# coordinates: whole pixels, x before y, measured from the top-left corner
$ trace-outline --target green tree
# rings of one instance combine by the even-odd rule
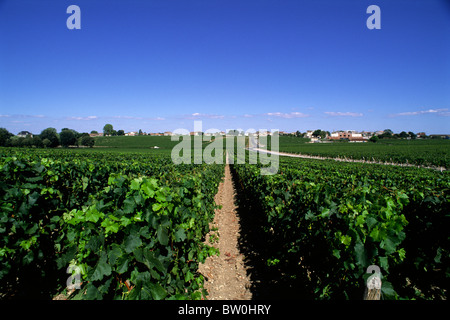
[[[90,147],[92,148],[95,144],[95,139],[91,137],[88,135],[86,136],[82,136],[81,139],[81,145]]]
[[[24,138],[16,136],[12,136],[11,138],[7,140],[7,145],[13,147],[22,147],[22,141]]]
[[[120,136],[124,136],[125,134],[124,130],[121,129],[117,131],[117,135]]]
[[[33,138],[30,137],[32,136],[27,135],[27,137],[23,138],[21,138],[21,142],[20,140],[21,146],[26,147],[32,147],[33,145]]]
[[[79,133],[77,139],[77,145],[80,146],[82,145],[82,138],[86,136],[89,136],[89,133],[85,132],[81,133]]]
[[[379,137],[375,135],[374,135],[368,140],[371,142],[376,143],[379,139]]]
[[[43,144],[44,147],[47,148],[51,147],[51,141],[47,138],[46,138],[42,140]]]
[[[407,138],[409,136],[408,133],[404,132],[406,131],[401,131],[403,132],[400,132],[399,137],[402,138]]]
[[[36,135],[34,137],[33,135],[32,142],[33,146],[34,146],[38,148],[43,148],[44,146],[43,142],[40,136]]]
[[[0,128],[0,146],[6,146],[8,144],[8,140],[14,135],[8,131],[8,130],[4,128]]]
[[[326,131],[322,131],[321,129],[318,129],[314,131],[312,135],[312,136],[317,137],[323,138],[322,139],[326,137],[327,133]]]
[[[40,137],[46,147],[50,147],[52,148],[56,147],[60,144],[59,139],[59,137],[55,128],[50,128],[50,127],[45,129],[41,132]],[[46,143],[45,141],[47,138],[48,142]]]
[[[76,145],[77,143],[77,139],[75,134],[73,130],[67,129],[63,129],[60,134],[60,140],[61,144],[63,147],[67,147],[70,145]]]
[[[105,136],[110,135],[114,134],[113,133],[113,125],[111,124],[105,124],[105,126],[103,128],[103,132]]]
[[[385,129],[382,134],[378,135],[379,139],[392,138],[394,137],[393,132],[393,131],[389,129]]]

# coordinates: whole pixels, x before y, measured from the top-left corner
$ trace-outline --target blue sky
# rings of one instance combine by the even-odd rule
[[[120,0],[116,1],[86,0],[0,0],[0,125],[13,133],[26,130],[37,133],[50,126],[59,130],[66,127],[82,132],[101,131],[105,123],[111,123],[116,130],[153,132],[172,131],[178,128],[193,129],[194,120],[203,120],[203,129],[277,129],[288,131],[321,129],[326,130],[365,130],[424,131],[428,133],[450,133],[450,0],[318,0],[312,1],[292,0]],[[77,4],[81,10],[81,30],[69,30],[66,26],[67,6]],[[381,8],[381,29],[368,30],[366,8],[373,3]]]

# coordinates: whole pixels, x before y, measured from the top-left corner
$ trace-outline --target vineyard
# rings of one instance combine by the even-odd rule
[[[128,152],[20,149],[0,149],[0,295],[0,299],[37,298],[50,299],[61,293],[71,299],[207,299],[203,276],[198,271],[199,265],[210,256],[222,253],[204,242],[217,205],[213,200],[224,174],[224,165],[191,164],[174,165],[168,154]],[[383,299],[446,299],[450,282],[450,241],[448,229],[450,217],[450,176],[448,172],[425,169],[288,158],[281,157],[278,174],[266,176],[260,175],[260,165],[236,164],[230,166],[236,184],[239,202],[245,205],[264,246],[265,269],[280,283],[289,283],[309,299],[362,299],[369,265],[378,265],[381,270]],[[71,275],[80,289],[67,291],[67,280]]]
[[[173,165],[169,157],[149,157],[138,154],[80,153],[57,151],[46,152],[29,150],[17,152],[2,149],[1,163],[0,270],[0,287],[4,296],[15,298],[25,297],[48,298],[65,290],[68,272],[76,269],[80,271],[80,290],[76,290],[70,298],[79,299],[198,299],[202,296],[202,278],[197,271],[199,263],[205,260],[208,255],[217,254],[214,249],[202,243],[204,236],[209,230],[209,223],[213,216],[215,205],[213,198],[223,174],[223,166],[191,165]]]
[[[279,151],[289,153],[299,154],[331,158],[352,159],[386,163],[411,164],[419,166],[439,167],[450,168],[450,140],[390,140],[373,143],[369,142],[365,143],[351,143],[345,142],[323,143],[306,143],[307,139],[303,138],[279,136]],[[270,136],[267,141],[270,150]]]
[[[278,175],[262,176],[257,166],[244,164],[234,166],[242,197],[242,202],[250,204],[264,238],[267,264],[285,283],[297,283],[299,291],[303,290],[305,297],[315,299],[362,299],[368,265],[378,265],[382,271],[382,293],[385,299],[440,299],[446,297],[450,282],[450,241],[448,229],[450,217],[450,176],[447,171],[442,173],[418,168],[389,167],[385,166],[287,158],[282,158]]]

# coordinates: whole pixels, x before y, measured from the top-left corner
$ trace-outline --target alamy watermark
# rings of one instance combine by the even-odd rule
[[[379,6],[375,5],[371,5],[367,8],[366,13],[371,15],[366,19],[366,25],[369,30],[377,29],[381,29],[381,10]]]
[[[367,268],[366,273],[371,275],[366,279],[366,287],[364,296],[364,300],[380,300],[381,298],[382,279],[381,271],[380,267],[376,265],[371,265]]]
[[[75,5],[69,5],[71,6],[67,7],[66,13],[70,14],[66,21],[66,25],[69,30],[77,29],[81,29],[81,10],[79,6]]]
[[[70,274],[71,275],[67,278],[66,285],[68,290],[73,290],[82,288],[81,287],[81,267],[71,263],[67,269],[66,268],[66,273]]]
[[[77,5],[71,5],[66,8],[66,13],[71,15],[67,18],[66,23],[67,29],[72,30],[76,29],[79,30],[81,29],[81,8]],[[365,12],[370,15],[366,21],[366,25],[369,30],[377,29],[381,29],[381,10],[379,6],[375,5],[370,5]]]
[[[176,129],[172,134],[171,141],[180,141],[172,150],[171,157],[174,164],[224,164],[224,157],[227,164],[243,164],[247,163],[252,164],[256,164],[259,162],[262,166],[260,170],[262,175],[272,175],[278,173],[279,163],[279,140],[278,129],[272,129],[269,131],[265,129],[261,129],[257,131],[253,129],[249,129],[244,132],[242,129],[229,130],[222,134],[216,129],[202,130],[202,121],[194,121],[194,131],[191,132],[186,129]],[[250,150],[247,160],[246,150]],[[270,136],[270,149],[268,148],[269,141],[268,136]]]

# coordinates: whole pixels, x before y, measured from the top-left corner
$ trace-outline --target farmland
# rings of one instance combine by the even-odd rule
[[[202,294],[201,288],[202,278],[197,272],[198,264],[215,251],[201,242],[208,229],[215,205],[213,199],[223,172],[223,166],[189,165],[174,166],[170,158],[165,156],[150,156],[138,153],[78,152],[63,150],[15,150],[3,149],[1,160],[1,244],[0,254],[1,264],[0,281],[3,295],[18,298],[23,297],[48,298],[65,290],[67,271],[77,267],[81,288],[73,299],[178,299],[182,298],[199,299]]]
[[[279,175],[261,176],[256,165],[243,164],[234,166],[241,195],[241,203],[245,204],[254,215],[253,220],[259,227],[260,237],[264,239],[264,249],[269,271],[279,276],[278,280],[290,286],[295,282],[303,297],[315,299],[361,299],[364,288],[363,278],[369,276],[365,273],[368,265],[377,265],[381,267],[383,278],[382,292],[385,298],[433,299],[445,297],[449,279],[449,236],[445,226],[449,224],[450,174],[427,169],[348,163],[340,163],[330,160],[323,161],[288,158],[282,158]]]
[[[109,137],[95,137],[95,145],[101,147],[105,147],[123,150],[124,149],[140,149],[141,152],[144,149],[156,149],[153,147],[157,146],[156,150],[160,149],[163,150],[170,150],[179,142],[175,141],[171,141],[171,136],[113,136]]]
[[[97,144],[105,147],[89,149],[36,149],[0,148],[1,195],[0,236],[0,294],[5,300],[26,297],[50,299],[62,293],[72,299],[199,299],[207,297],[198,268],[210,255],[223,254],[204,242],[217,205],[213,198],[224,175],[224,164],[189,164],[173,165],[169,152],[176,143],[165,137],[143,137],[113,137]],[[237,189],[239,205],[248,209],[242,219],[251,219],[253,228],[264,245],[264,271],[273,276],[273,281],[295,287],[307,299],[362,299],[368,265],[380,266],[383,283],[382,291],[384,299],[446,299],[450,276],[449,263],[450,248],[448,232],[450,205],[450,175],[447,171],[358,163],[345,163],[281,157],[278,175],[261,176],[258,164],[235,164],[229,166]],[[354,150],[372,147],[372,155],[377,145],[352,145],[342,143],[334,146],[302,144],[297,148],[315,148],[335,154],[338,147],[347,157]],[[415,148],[415,159],[426,156],[435,147],[445,151],[449,146],[441,141],[439,145],[423,145],[423,149]],[[77,270],[80,290],[67,291],[68,270]],[[381,145],[376,156],[382,157],[384,148],[396,145]],[[414,151],[407,151],[403,160],[414,158]]]
[[[352,143],[344,142],[322,143],[307,143],[306,139],[302,138],[281,136],[279,151],[288,153],[301,154],[333,158],[342,158],[372,161],[398,163],[406,163],[424,166],[430,166],[450,168],[450,140],[380,140],[376,143]],[[269,149],[270,147],[270,137],[269,139]]]

